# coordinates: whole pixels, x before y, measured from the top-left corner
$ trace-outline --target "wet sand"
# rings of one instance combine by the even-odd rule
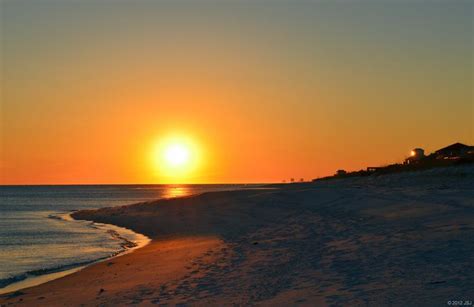
[[[196,196],[137,204],[128,206],[76,212],[72,217],[126,227],[152,238],[152,243],[132,253],[88,267],[77,273],[31,288],[1,296],[0,303],[8,305],[77,305],[96,306],[172,304],[221,305],[246,304],[279,305],[433,305],[446,306],[449,300],[474,300],[474,167],[467,166],[450,169],[302,184],[288,184],[273,190],[255,190],[208,193]]]

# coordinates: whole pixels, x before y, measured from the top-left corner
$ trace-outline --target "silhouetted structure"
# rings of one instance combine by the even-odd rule
[[[384,167],[367,167],[367,172],[374,172],[379,170],[383,168]]]
[[[406,158],[404,163],[407,164],[419,163],[421,161],[425,158],[424,149],[420,148],[416,148],[411,151],[410,157]]]
[[[474,146],[470,146],[460,143],[455,143],[453,144],[438,150],[434,153],[437,159],[458,159],[466,156],[470,154],[474,154]]]
[[[338,170],[335,175],[321,178],[313,179],[313,181],[325,180],[333,178],[340,178],[357,177],[377,175],[410,171],[430,169],[436,167],[443,167],[453,165],[468,163],[474,163],[474,146],[471,146],[460,143],[455,143],[453,144],[438,150],[426,156],[422,148],[416,148],[411,151],[410,157],[406,158],[403,164],[398,163],[384,166],[382,167],[369,167],[365,170],[347,172],[344,170]]]

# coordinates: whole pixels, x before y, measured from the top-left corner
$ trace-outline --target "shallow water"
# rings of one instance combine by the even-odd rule
[[[135,242],[143,237],[130,231],[115,229],[102,225],[86,221],[76,221],[65,218],[70,211],[77,210],[116,206],[157,199],[190,195],[211,191],[239,189],[252,186],[244,185],[191,185],[179,186],[157,185],[97,185],[95,186],[0,186],[0,289],[12,283],[31,277],[66,270],[113,256],[130,247],[130,242]]]

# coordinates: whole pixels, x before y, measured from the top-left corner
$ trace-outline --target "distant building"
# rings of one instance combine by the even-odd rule
[[[410,164],[417,163],[424,159],[425,158],[424,149],[420,148],[416,148],[412,150],[410,154],[410,157],[406,158],[404,164]]]
[[[367,167],[367,170],[365,171],[370,172],[374,172],[382,169],[385,167]]]
[[[457,159],[461,158],[470,154],[474,154],[474,146],[470,146],[460,143],[455,143],[453,144],[448,146],[441,149],[437,150],[434,154],[437,159]]]

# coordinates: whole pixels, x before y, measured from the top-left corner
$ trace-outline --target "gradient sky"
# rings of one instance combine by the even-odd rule
[[[454,142],[474,144],[473,75],[473,1],[289,1],[180,1],[150,1],[0,0],[1,18],[1,180],[2,184],[143,183],[167,183],[173,180],[153,169],[150,156],[156,143],[170,135],[181,135],[193,140],[201,148],[202,162],[199,169],[180,181],[189,183],[272,182],[292,177],[309,179],[331,174],[338,168],[352,170],[402,161],[413,147],[423,147],[429,152]]]

